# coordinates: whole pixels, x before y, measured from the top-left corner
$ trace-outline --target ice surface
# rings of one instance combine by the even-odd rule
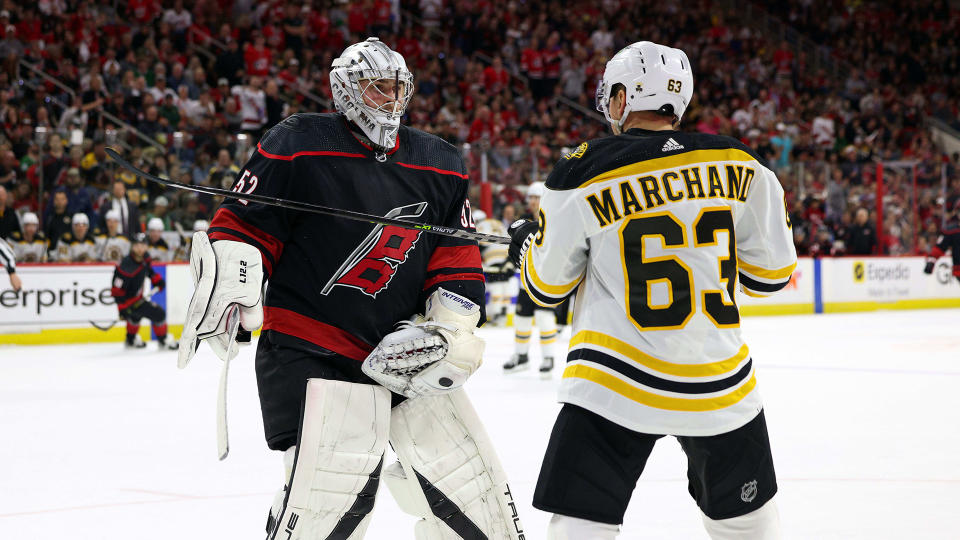
[[[281,482],[281,460],[264,445],[253,370],[253,348],[244,348],[231,370],[229,412],[232,455],[222,464],[216,460],[215,403],[219,363],[205,346],[187,370],[177,371],[175,354],[146,351],[127,352],[120,344],[0,348],[0,539],[260,539],[273,494]],[[958,539],[956,523],[960,494],[960,309],[745,319],[743,328],[757,365],[780,483],[779,504],[786,539]],[[488,341],[486,363],[467,386],[505,464],[529,539],[543,539],[548,515],[529,506],[542,454],[558,406],[554,401],[559,365],[552,381],[541,381],[535,370],[504,377],[499,367],[512,351],[512,335],[509,329],[482,329]],[[686,489],[684,458],[675,440],[667,438],[659,442],[633,497],[620,539],[704,539],[699,514]],[[367,539],[412,538],[412,517],[402,514],[382,486]]]

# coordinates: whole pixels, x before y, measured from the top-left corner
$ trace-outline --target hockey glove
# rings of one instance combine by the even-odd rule
[[[203,231],[194,234],[192,242],[191,271],[195,285],[195,291],[189,305],[179,348],[178,367],[183,368],[189,363],[202,340],[206,340],[217,355],[224,360],[236,354],[236,346],[231,352],[229,346],[235,337],[228,329],[232,321],[228,320],[231,314],[239,313],[239,323],[246,331],[253,331],[263,324],[263,312],[261,298],[263,270],[260,252],[252,246],[241,242],[222,240],[213,245]],[[236,304],[240,310],[229,309]]]
[[[929,256],[926,259],[926,263],[923,270],[924,274],[932,274],[934,270],[935,264],[937,260],[935,257]]]
[[[529,246],[538,230],[538,226],[536,222],[521,219],[512,223],[508,230],[511,241],[508,252],[508,256],[511,262],[519,269],[522,265],[522,261]]]
[[[371,378],[393,392],[412,398],[445,393],[460,387],[481,364],[485,343],[472,333],[480,317],[480,309],[478,305],[463,297],[440,288],[427,299],[425,316],[416,318],[413,322],[403,321],[400,329],[385,336],[362,364],[362,371]]]

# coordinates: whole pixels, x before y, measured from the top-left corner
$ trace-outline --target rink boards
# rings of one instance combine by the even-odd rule
[[[960,307],[960,283],[951,276],[951,261],[945,258],[939,260],[932,275],[923,274],[924,257],[844,257],[823,259],[801,258],[788,286],[770,298],[754,298],[739,293],[737,301],[744,315],[775,315],[867,311],[882,309],[907,309]],[[20,266],[17,271],[23,282],[23,290],[18,294],[11,290],[5,276],[0,282],[0,344],[39,344],[120,341],[125,333],[125,324],[117,319],[117,310],[110,293],[114,264],[46,264]],[[193,287],[188,265],[184,263],[154,264],[154,269],[165,278],[167,288],[152,297],[154,302],[167,307],[168,322],[175,335],[179,335]],[[145,340],[149,338],[149,325],[143,325],[140,331]]]

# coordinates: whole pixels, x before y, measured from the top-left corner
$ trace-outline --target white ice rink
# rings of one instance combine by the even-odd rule
[[[0,348],[0,539],[35,540],[121,539],[125,540],[262,539],[267,508],[281,480],[280,457],[265,449],[253,371],[253,348],[246,348],[232,367],[229,405],[232,453],[224,463],[216,461],[215,402],[219,363],[206,347],[185,371],[177,371],[174,353],[125,352],[119,344]],[[786,539],[959,539],[960,530],[960,309],[746,319],[742,325],[757,366],[779,479],[779,505]],[[545,444],[558,406],[554,402],[559,366],[552,381],[540,381],[535,371],[504,377],[499,366],[512,351],[512,333],[506,329],[480,330],[488,339],[486,363],[467,386],[507,469],[529,539],[544,539],[547,515],[529,506]],[[686,489],[685,461],[676,441],[667,437],[658,444],[633,497],[620,539],[704,539],[699,514]],[[367,539],[412,539],[412,518],[401,513],[382,485]]]

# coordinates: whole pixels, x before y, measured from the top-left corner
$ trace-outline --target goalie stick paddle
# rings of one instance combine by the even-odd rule
[[[390,218],[343,209],[332,208],[304,202],[252,194],[241,193],[214,187],[189,185],[161,178],[139,169],[120,156],[113,148],[105,148],[107,155],[120,166],[132,173],[153,182],[175,188],[259,203],[308,212],[339,217],[383,225],[388,225],[417,230],[440,235],[493,244],[510,244],[510,238],[496,235],[474,232],[452,227],[411,222],[402,219]]]

